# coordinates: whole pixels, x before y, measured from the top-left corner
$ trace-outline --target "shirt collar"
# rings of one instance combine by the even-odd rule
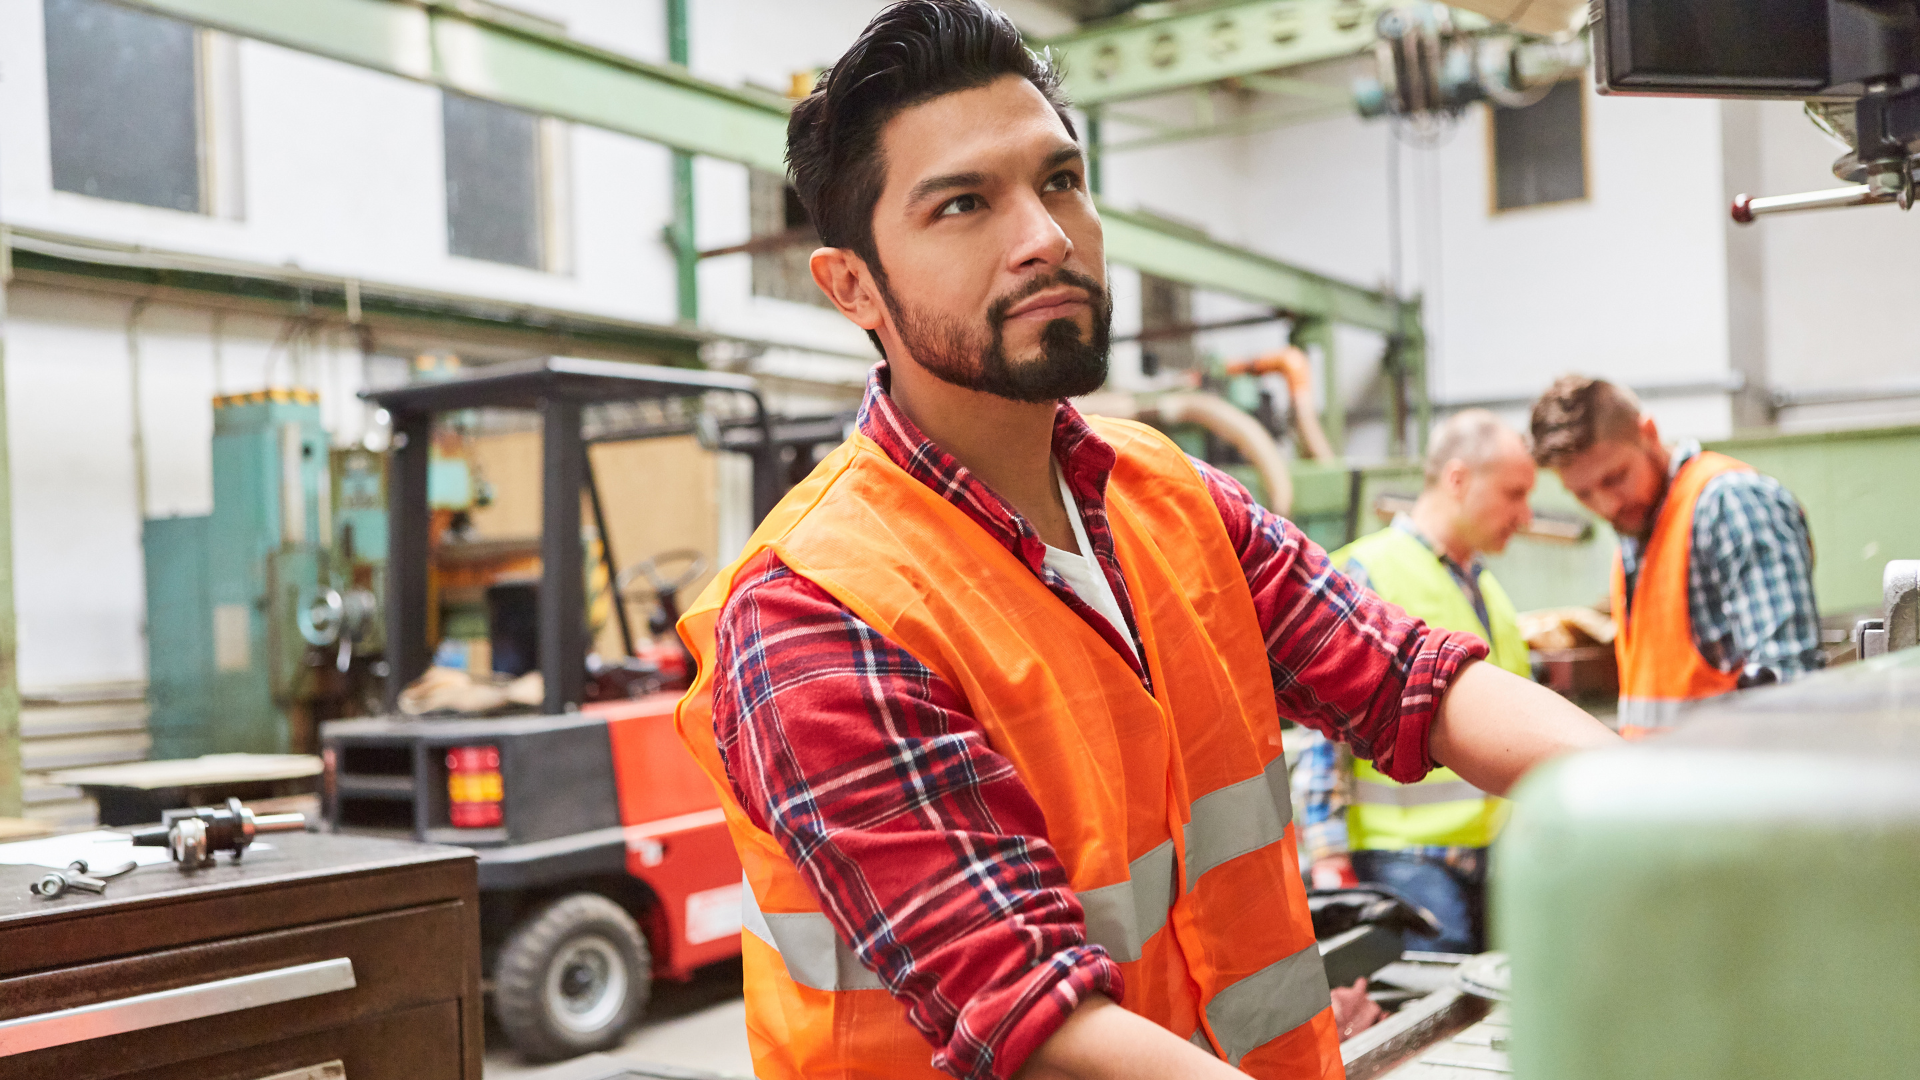
[[[902,469],[959,508],[1037,571],[1045,558],[1045,545],[1034,528],[1016,510],[956,459],[926,437],[891,398],[889,365],[883,360],[871,369],[862,405],[856,419],[857,427]],[[1069,402],[1061,401],[1056,408],[1052,448],[1091,535],[1095,518],[1105,525],[1104,493],[1118,456]]]
[[[1696,440],[1686,440],[1675,445],[1670,452],[1668,478],[1670,482],[1684,465],[1702,452],[1702,445]]]
[[[1425,535],[1407,512],[1396,513],[1391,526],[1408,534],[1420,542],[1446,565],[1458,572],[1476,580],[1482,569],[1482,560],[1476,553],[1464,567],[1455,561],[1442,547]]]

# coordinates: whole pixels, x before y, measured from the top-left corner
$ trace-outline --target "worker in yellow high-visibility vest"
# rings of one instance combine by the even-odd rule
[[[1530,522],[1529,500],[1536,472],[1525,440],[1483,409],[1456,413],[1434,431],[1425,465],[1425,486],[1414,507],[1383,530],[1358,540],[1330,556],[1335,567],[1432,626],[1477,634],[1490,643],[1492,663],[1523,676],[1530,673],[1528,653],[1511,601],[1480,560],[1481,554],[1502,552],[1511,536]],[[1444,928],[1441,936],[1408,941],[1411,947],[1446,952],[1478,952],[1484,948],[1484,888],[1487,850],[1505,815],[1505,804],[1446,769],[1437,769],[1417,784],[1400,785],[1342,747],[1321,741],[1309,750],[1302,768],[1306,798],[1303,837],[1312,859],[1315,885],[1323,887],[1360,880],[1391,886],[1431,911]]]

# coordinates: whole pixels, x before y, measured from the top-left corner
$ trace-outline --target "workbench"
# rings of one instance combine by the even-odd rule
[[[183,874],[170,863],[145,867],[112,881],[103,896],[76,892],[45,900],[28,892],[44,868],[0,864],[0,1080],[106,1080],[481,1080],[482,1037],[476,861],[469,850],[361,837],[292,833],[263,837],[238,865],[222,855],[216,867]]]

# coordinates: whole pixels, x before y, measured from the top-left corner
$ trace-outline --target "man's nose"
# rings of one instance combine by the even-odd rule
[[[1009,269],[1018,272],[1058,266],[1072,253],[1073,245],[1045,204],[1036,194],[1029,192],[1016,198],[1009,220],[1012,241],[1009,253]]]

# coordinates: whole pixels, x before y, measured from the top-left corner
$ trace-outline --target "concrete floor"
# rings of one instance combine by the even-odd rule
[[[744,1006],[741,996],[741,969],[738,960],[703,968],[688,984],[656,983],[646,1018],[609,1057],[624,1063],[665,1066],[731,1078],[751,1078],[752,1066],[744,1025]],[[544,1073],[558,1071],[554,1065],[526,1065],[507,1045],[497,1027],[489,1023],[484,1071],[485,1080],[538,1080]]]

